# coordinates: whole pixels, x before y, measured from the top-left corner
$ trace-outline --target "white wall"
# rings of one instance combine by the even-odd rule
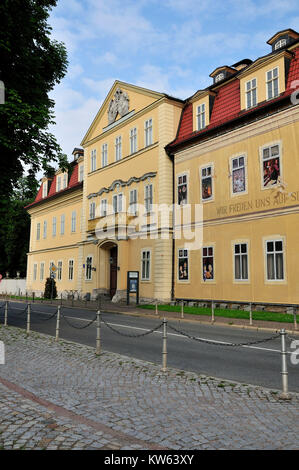
[[[11,293],[15,295],[18,295],[20,291],[21,293],[25,294],[26,290],[26,279],[7,279],[5,278],[1,280],[0,285],[0,293]]]

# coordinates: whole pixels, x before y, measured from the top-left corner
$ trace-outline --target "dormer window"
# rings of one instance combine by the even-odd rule
[[[267,41],[267,42],[272,48],[272,52],[276,51],[284,47],[289,46],[290,46],[296,42],[299,38],[299,33],[298,33],[292,29],[287,29],[278,32]]]
[[[277,50],[285,46],[286,46],[287,42],[288,41],[284,38],[285,39],[281,39],[275,43],[274,49]]]
[[[42,198],[43,198],[47,197],[48,191],[48,181],[45,181],[42,186]]]
[[[232,67],[225,65],[226,66],[217,67],[210,75],[213,79],[213,83],[215,84],[223,80],[232,76],[236,73],[236,69]]]
[[[257,80],[258,79],[254,78],[251,80],[247,81],[245,86],[246,94],[246,108],[248,109],[253,107],[257,105]]]
[[[206,121],[205,116],[205,105],[204,103],[198,106],[197,107],[197,130],[201,130],[206,126],[205,121]]]
[[[215,83],[216,83],[224,79],[224,73],[218,73],[220,74],[216,75],[215,79]]]

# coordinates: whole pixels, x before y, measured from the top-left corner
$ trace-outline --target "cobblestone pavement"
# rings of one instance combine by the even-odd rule
[[[6,364],[0,366],[0,449],[152,449],[288,449],[298,449],[299,421],[299,394],[292,394],[292,401],[280,400],[277,392],[249,385],[233,383],[174,369],[162,374],[160,366],[108,352],[96,357],[94,348],[61,340],[56,343],[52,337],[32,332],[28,338],[24,331],[13,327],[0,326],[0,338],[6,345]]]

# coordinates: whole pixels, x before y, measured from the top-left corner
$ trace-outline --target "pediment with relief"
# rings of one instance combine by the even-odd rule
[[[118,87],[115,92],[113,99],[111,99],[108,108],[108,124],[109,124],[113,123],[116,119],[118,115],[121,117],[128,113],[129,109],[129,97],[127,93]]]

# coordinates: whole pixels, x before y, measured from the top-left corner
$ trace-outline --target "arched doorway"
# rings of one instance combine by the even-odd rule
[[[117,288],[117,260],[118,250],[117,246],[113,246],[110,250],[110,298],[112,299],[116,292]]]
[[[100,280],[101,287],[105,287],[106,292],[110,296],[111,300],[116,293],[117,289],[118,265],[118,247],[116,243],[111,240],[108,239],[101,241],[98,245],[100,251],[99,255],[99,259],[104,261],[101,264],[102,273],[101,271],[101,282]]]

